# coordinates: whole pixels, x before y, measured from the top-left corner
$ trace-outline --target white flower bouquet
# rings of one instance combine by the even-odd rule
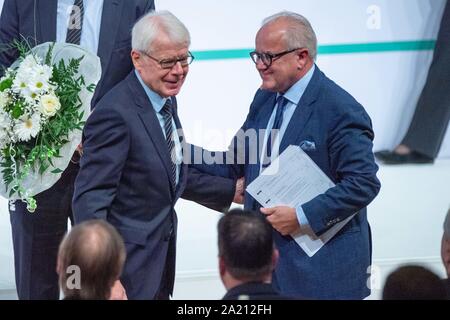
[[[81,140],[82,129],[90,110],[90,104],[95,87],[100,78],[101,70],[99,58],[94,54],[76,45],[53,43],[45,43],[26,52],[25,46],[17,45],[21,57],[8,69],[0,80],[0,181],[4,184],[0,188],[0,195],[12,200],[19,199],[26,201],[28,211],[33,212],[38,205],[33,196],[49,188],[57,181],[68,164],[74,151]]]

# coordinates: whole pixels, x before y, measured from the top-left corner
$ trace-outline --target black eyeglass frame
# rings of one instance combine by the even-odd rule
[[[285,55],[295,51],[303,48],[301,47],[293,49],[292,49],[277,53],[274,54],[269,52],[264,52],[262,53],[255,51],[250,52],[249,54],[253,62],[256,64],[260,61],[264,64],[267,68],[270,67],[275,60]]]
[[[182,67],[185,67],[189,65],[193,62],[195,58],[191,52],[189,50],[187,56],[175,59],[162,59],[160,60],[150,55],[146,52],[144,51],[140,51],[141,53],[155,61],[159,64],[162,69],[171,69],[179,62],[180,62]],[[186,60],[185,64],[182,60]]]

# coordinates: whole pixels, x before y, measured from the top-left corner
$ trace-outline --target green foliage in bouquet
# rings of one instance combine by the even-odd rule
[[[92,93],[96,86],[86,84],[83,76],[78,74],[79,66],[83,56],[76,59],[71,59],[66,63],[62,59],[57,63],[52,65],[51,61],[53,46],[49,47],[44,61],[29,51],[26,45],[15,43],[21,57],[19,66],[7,69],[4,76],[0,80],[0,145],[1,159],[0,164],[3,177],[3,183],[7,189],[10,197],[15,194],[26,201],[28,210],[32,213],[36,208],[36,201],[22,184],[31,172],[42,174],[48,170],[56,174],[63,171],[55,167],[52,160],[60,155],[61,148],[69,142],[69,134],[75,130],[82,130],[84,124],[80,92],[85,88]]]

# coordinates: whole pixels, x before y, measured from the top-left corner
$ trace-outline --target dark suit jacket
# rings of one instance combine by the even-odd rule
[[[101,57],[102,77],[97,86],[91,105],[95,106],[102,96],[121,80],[125,78],[132,68],[130,55],[131,49],[131,29],[138,18],[154,8],[154,0],[104,0],[97,56]],[[57,0],[5,0],[0,21],[0,46],[9,45],[15,39],[20,40],[24,38],[28,40],[32,46],[42,43],[56,40]],[[18,52],[11,49],[0,53],[0,65],[5,68],[9,67],[18,57]]]
[[[258,282],[248,282],[250,283],[245,283],[232,288],[226,293],[222,300],[280,300],[293,299],[280,294],[274,290],[271,284],[264,283]]]
[[[175,270],[175,250],[169,250],[170,242],[176,243],[177,217],[174,208],[176,202],[186,188],[192,193],[201,194],[205,204],[219,211],[227,209],[234,195],[234,181],[227,179],[196,174],[195,169],[189,170],[186,164],[181,165],[180,182],[175,186],[170,178],[171,159],[166,142],[155,112],[143,88],[133,71],[102,99],[88,119],[84,129],[84,154],[81,160],[79,174],[76,181],[73,203],[73,210],[76,223],[93,218],[105,219],[115,226],[124,239],[127,251],[127,259],[121,280],[130,299],[153,299],[162,285],[172,288]],[[174,119],[178,128],[182,128],[176,113]],[[167,273],[162,280],[170,283],[161,283],[164,269]],[[176,111],[176,99],[172,100]]]
[[[367,276],[367,269],[371,263],[371,237],[366,215],[366,207],[378,193],[380,184],[376,176],[378,168],[374,161],[372,149],[373,132],[370,119],[364,109],[354,98],[328,78],[317,67],[297,107],[283,136],[280,147],[280,154],[290,145],[299,145],[336,185],[325,193],[302,205],[303,210],[314,232],[319,235],[354,213],[359,212],[340,232],[310,259],[290,236],[285,237],[275,231],[275,241],[280,253],[280,259],[274,273],[273,282],[283,294],[323,299],[362,299],[371,293],[366,284]],[[258,89],[241,130],[256,129],[266,129],[268,121],[275,105],[276,93]],[[228,166],[224,165],[195,165],[202,171],[227,177],[244,177],[247,186],[259,175],[260,166],[258,153],[258,163]],[[235,137],[231,155],[250,155],[247,144],[244,151]],[[245,209],[259,210],[260,206],[247,192],[245,196]]]

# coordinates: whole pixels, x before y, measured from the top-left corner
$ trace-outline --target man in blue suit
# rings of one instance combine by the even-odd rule
[[[166,11],[149,13],[136,23],[132,31],[132,59],[135,69],[100,101],[88,119],[84,129],[84,153],[81,159],[81,168],[75,184],[73,207],[76,223],[94,218],[105,219],[115,227],[123,237],[128,252],[121,280],[129,299],[168,299],[173,290],[175,271],[175,250],[177,230],[177,218],[174,206],[182,194],[186,199],[197,200],[209,207],[220,211],[226,210],[234,196],[234,180],[198,174],[183,162],[182,150],[185,145],[180,122],[177,113],[177,102],[175,97],[179,92],[186,78],[193,55],[189,52],[190,38],[188,30],[175,16]]]
[[[15,39],[19,40],[26,39],[31,46],[50,41],[75,43],[97,54],[100,58],[102,69],[102,77],[97,86],[91,105],[95,105],[103,95],[128,74],[132,68],[130,56],[131,44],[130,30],[139,17],[154,8],[154,0],[97,0],[93,1],[71,0],[47,0],[43,1],[31,0],[5,0],[0,21],[0,42],[3,48]],[[58,299],[59,295],[58,277],[56,271],[56,260],[58,247],[67,229],[68,218],[72,219],[71,203],[73,192],[73,186],[78,170],[78,153],[76,153],[73,160],[55,185],[35,197],[38,204],[37,210],[32,214],[27,211],[25,204],[20,201],[12,202],[9,207],[14,249],[16,285],[19,299]],[[0,66],[7,69],[18,57],[17,50],[0,50]]]
[[[374,161],[372,149],[373,132],[370,119],[364,109],[354,98],[324,75],[314,63],[317,50],[316,36],[310,24],[303,16],[289,12],[282,12],[266,19],[256,36],[256,49],[251,56],[262,79],[262,86],[256,93],[246,120],[241,129],[245,134],[245,139],[241,139],[242,135],[235,136],[230,152],[223,154],[209,154],[211,158],[229,161],[224,165],[195,165],[202,171],[227,177],[245,178],[245,185],[250,184],[264,169],[267,165],[290,145],[299,145],[335,184],[333,188],[296,208],[284,206],[261,209],[274,229],[274,239],[280,254],[279,262],[274,272],[273,283],[282,294],[322,299],[363,299],[371,293],[367,286],[368,270],[371,263],[371,237],[365,209],[378,193],[380,184],[376,176],[378,168]],[[309,258],[290,235],[310,227],[318,236],[354,213],[357,213],[342,230],[313,256]],[[245,194],[245,209],[258,211],[261,207],[249,194]],[[245,144],[248,137],[257,137],[253,144]],[[265,130],[265,135],[250,134],[256,131]],[[251,161],[256,149],[256,161]]]

